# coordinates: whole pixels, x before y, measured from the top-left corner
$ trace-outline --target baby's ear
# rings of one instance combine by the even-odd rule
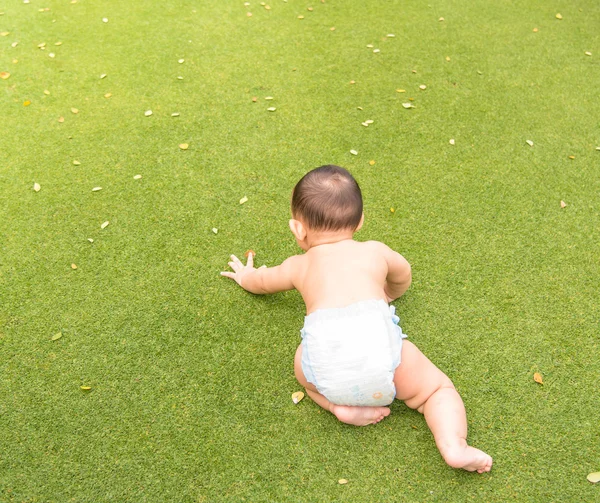
[[[296,238],[297,240],[302,241],[305,239],[306,235],[306,230],[303,225],[300,221],[294,219],[290,219],[289,222],[289,226],[291,231]]]
[[[362,213],[362,215],[358,225],[355,231],[355,232],[359,230],[360,230],[363,225],[364,221],[364,213]]]

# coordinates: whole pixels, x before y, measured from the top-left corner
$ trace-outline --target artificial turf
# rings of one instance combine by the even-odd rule
[[[0,7],[0,71],[11,75],[0,81],[0,502],[328,502],[600,501],[599,487],[586,482],[587,473],[600,470],[599,263],[600,7],[596,1],[442,1],[431,3],[385,0],[337,1],[272,0],[269,10],[253,1],[133,1],[6,0]],[[485,476],[454,470],[443,464],[422,416],[397,402],[391,416],[375,427],[346,427],[307,399],[294,406],[290,394],[298,389],[292,363],[305,311],[298,292],[255,297],[220,275],[230,255],[255,249],[258,264],[275,265],[298,251],[287,226],[291,188],[307,170],[329,162],[349,168],[363,188],[366,220],[357,240],[380,239],[403,254],[413,266],[413,287],[395,303],[410,339],[453,379],[467,406],[471,442],[494,456],[493,471]]]

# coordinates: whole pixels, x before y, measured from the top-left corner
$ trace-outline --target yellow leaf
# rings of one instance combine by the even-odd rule
[[[392,206],[390,209],[391,214],[392,213],[396,212],[395,211],[395,210]]]
[[[65,122],[64,121],[64,116],[63,118],[62,116],[58,118],[58,122],[61,123]]]
[[[50,91],[49,90],[45,90],[42,92],[46,95],[50,95]]]
[[[134,175],[133,179],[134,178],[136,180],[141,179],[142,177],[142,175],[137,174],[139,175]]]
[[[590,51],[586,51],[585,54],[585,55],[590,56],[592,56],[592,53]]]
[[[2,71],[4,72],[0,72],[0,78],[4,80],[8,79],[9,78],[11,74],[8,72]]]
[[[187,150],[189,147],[190,146],[186,143],[181,143],[183,144],[179,144],[179,148],[182,150]]]
[[[77,166],[81,165],[80,161],[76,160],[74,160],[73,163],[73,165]]]
[[[88,391],[92,389],[91,386],[80,386],[80,389],[86,391]]]
[[[108,74],[101,74],[100,77],[100,79],[104,79],[107,75]]]
[[[424,90],[428,87],[425,85],[419,85],[419,89]]]
[[[570,157],[569,155],[569,159],[573,159],[571,160],[575,159],[575,156],[571,155]]]
[[[182,58],[183,59],[179,59],[178,62],[180,64],[184,63],[185,60]]]
[[[305,396],[303,392],[299,391],[292,394],[292,400],[294,404],[298,404],[304,397]]]
[[[302,20],[303,18],[304,20],[304,16],[300,15],[299,14],[298,19]]]
[[[374,160],[370,160],[369,163],[371,166],[375,165],[376,161]]]
[[[565,208],[567,205],[562,199],[560,203],[561,208]]]
[[[109,224],[109,221],[105,221],[105,222],[101,224],[101,229],[102,229],[106,228]]]
[[[274,107],[269,107],[267,110],[271,112],[277,111],[276,110],[276,108]]]
[[[450,60],[451,62],[451,59],[448,55],[447,57],[446,55],[445,60],[449,62]]]
[[[403,89],[396,89],[396,92],[400,93],[404,93],[407,91]]]
[[[10,34],[10,32],[4,31],[2,32],[0,32],[0,36],[6,36]]]
[[[559,13],[557,13],[555,17],[556,17],[556,19],[562,20],[563,18],[561,14]]]
[[[78,268],[76,264],[72,263],[71,266],[72,269],[75,270]]]
[[[358,155],[358,152],[355,150],[350,150],[350,153],[353,155]]]
[[[587,480],[592,483],[596,483],[600,482],[600,472],[594,472],[587,475]]]
[[[455,145],[455,139],[450,139],[449,142],[450,145]]]
[[[32,103],[31,102],[30,100],[27,100],[23,102],[23,106],[27,107],[28,106]]]
[[[216,228],[212,228],[212,232],[215,234],[219,233],[218,232],[218,229]]]
[[[41,188],[40,184],[36,182],[37,183],[34,183],[33,189],[35,192],[39,192],[41,189]]]
[[[145,111],[144,115],[147,117],[151,116],[154,113],[150,110],[146,110],[148,111]]]
[[[79,112],[80,111],[76,108],[71,108],[71,112],[74,114],[78,114]]]
[[[344,485],[348,483],[348,480],[346,479],[339,479],[337,484]]]
[[[243,204],[247,202],[248,201],[248,197],[244,196],[244,197],[240,199],[239,204]]]
[[[94,192],[102,190],[102,187],[94,187],[93,189],[92,187],[92,192]]]
[[[543,380],[541,374],[536,372],[533,376],[534,381],[540,384],[543,384]]]
[[[110,98],[112,95],[111,93],[107,93],[103,96],[106,98]]]
[[[59,332],[57,333],[56,334],[52,336],[51,340],[54,341],[55,341],[61,338],[63,333]]]

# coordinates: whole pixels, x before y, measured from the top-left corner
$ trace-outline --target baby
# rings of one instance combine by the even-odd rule
[[[422,354],[403,334],[390,302],[398,298],[409,288],[411,281],[411,266],[401,255],[378,241],[360,242],[353,240],[353,234],[361,228],[364,218],[361,190],[352,175],[341,167],[326,165],[310,171],[296,185],[292,194],[290,229],[304,254],[290,257],[279,266],[254,268],[252,252],[245,265],[233,254],[229,265],[234,271],[220,274],[234,280],[243,288],[257,295],[297,289],[303,297],[307,313],[295,359],[295,375],[313,401],[345,423],[360,426],[377,423],[390,414],[389,405],[395,397],[424,415],[441,455],[450,466],[480,473],[491,471],[492,457],[467,444],[467,421],[463,403],[449,378]]]

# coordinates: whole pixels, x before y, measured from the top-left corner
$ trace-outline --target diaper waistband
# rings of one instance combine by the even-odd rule
[[[390,306],[382,299],[370,299],[357,302],[344,307],[319,309],[306,316],[304,326],[307,327],[324,321],[333,320],[338,320],[341,318],[352,317],[366,313],[377,311],[381,312],[385,316],[391,316],[392,320],[395,324],[399,324],[399,318],[395,314],[395,306]]]

